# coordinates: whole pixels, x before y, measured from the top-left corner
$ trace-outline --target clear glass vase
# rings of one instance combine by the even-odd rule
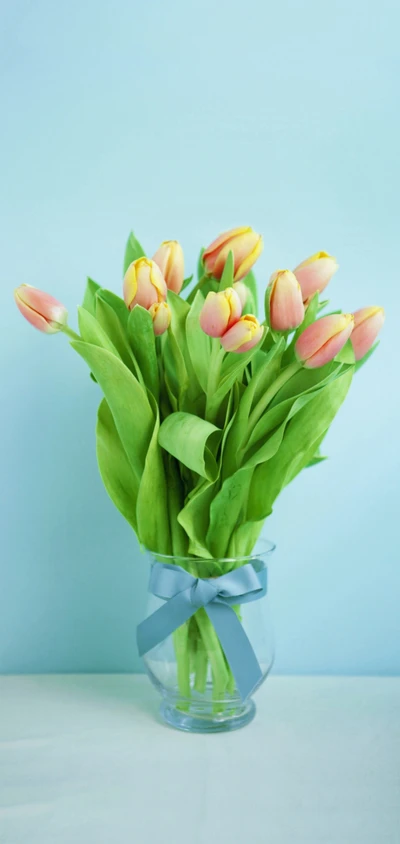
[[[145,667],[152,682],[162,695],[161,714],[164,721],[177,729],[199,732],[213,732],[237,729],[249,723],[255,715],[255,706],[252,695],[266,678],[272,666],[274,654],[272,628],[269,611],[267,593],[260,598],[247,603],[240,603],[232,607],[249,640],[261,670],[258,682],[251,695],[243,700],[238,690],[233,671],[227,660],[219,639],[204,606],[196,610],[191,618],[144,655]],[[204,559],[148,554],[150,565],[155,562],[179,566],[194,577],[200,579],[212,579],[249,564],[258,572],[266,572],[266,563],[275,546],[271,543],[260,543],[260,552],[247,557],[208,560]],[[151,594],[148,601],[147,618],[166,602]]]

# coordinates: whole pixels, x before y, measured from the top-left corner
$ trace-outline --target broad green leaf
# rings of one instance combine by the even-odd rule
[[[183,464],[196,473],[211,481],[215,480],[218,475],[218,468],[216,460],[212,452],[212,447],[217,445],[223,433],[214,425],[190,413],[178,412],[173,413],[164,420],[160,428],[159,439],[160,445]]]
[[[260,367],[241,397],[238,409],[235,415],[232,426],[227,439],[223,464],[221,470],[224,479],[234,473],[239,467],[238,458],[241,447],[249,439],[247,430],[249,415],[253,405],[264,393],[276,377],[279,370],[279,364],[281,352],[284,347],[284,340],[280,340],[280,344],[274,345],[268,354],[262,353],[264,358],[264,366]],[[279,362],[276,367],[275,361]]]
[[[257,522],[248,522],[241,524],[233,531],[228,548],[227,556],[235,558],[243,556],[248,556],[252,554],[254,547],[264,525],[264,520]]]
[[[351,382],[353,367],[349,367],[342,375],[319,391],[312,400],[296,414],[287,427],[282,444],[275,456],[266,463],[257,466],[253,476],[248,500],[247,521],[258,521],[267,517],[272,511],[273,503],[284,486],[309,462],[334,418],[347,393]]]
[[[109,351],[82,341],[72,341],[71,345],[85,360],[93,373],[104,394],[114,419],[115,425],[132,469],[137,480],[141,478],[147,452],[154,428],[154,416],[145,391],[127,367]]]
[[[333,361],[323,366],[313,369],[302,368],[290,378],[282,388],[277,393],[271,402],[270,408],[289,398],[292,398],[321,385],[327,383],[342,372],[343,366],[340,362]]]
[[[199,290],[186,317],[186,340],[192,365],[200,385],[205,393],[207,390],[207,385],[211,351],[211,344],[210,337],[202,330],[199,320],[199,315],[204,303],[204,298]]]
[[[96,294],[96,302],[100,299],[112,308],[124,328],[126,328],[130,311],[127,307],[123,299],[111,291],[101,287]]]
[[[210,522],[206,539],[207,546],[214,557],[226,555],[232,533],[239,520],[245,516],[245,507],[253,473],[253,468],[242,468],[224,482],[221,489],[211,503],[210,512]]]
[[[89,277],[87,279],[86,287],[82,304],[82,307],[95,317],[95,300],[96,292],[101,289],[99,285]]]
[[[152,318],[149,312],[137,304],[130,313],[128,321],[128,336],[133,353],[141,372],[144,384],[151,392],[157,401],[158,400],[159,390],[159,377],[155,338]]]
[[[132,231],[129,236],[126,246],[123,265],[123,274],[125,275],[126,271],[132,262],[137,259],[141,257],[146,256],[144,250]]]
[[[140,482],[137,503],[137,513],[138,535],[140,541],[147,549],[166,554],[171,554],[170,525],[168,511],[166,478],[162,454],[159,442],[159,420],[158,407],[154,399],[152,399],[153,413],[157,415],[151,439],[145,459],[143,472]]]
[[[259,432],[253,440],[251,436],[250,438],[246,452],[244,456],[244,465],[254,467],[271,459],[276,453],[281,444],[285,431],[287,425],[294,416],[314,398],[315,392],[309,392],[301,395],[294,401],[290,399],[286,402],[279,404],[265,415],[264,419],[259,420],[264,422],[263,429],[264,438],[273,431],[272,435],[270,436],[261,444],[257,441],[256,437],[260,440]],[[277,428],[278,419],[282,420]],[[285,409],[282,415],[283,405]]]
[[[96,296],[96,318],[118,352],[125,365],[139,378],[138,368],[128,341],[127,332],[114,309],[102,298]]]
[[[167,496],[170,528],[171,532],[171,549],[173,554],[187,556],[188,552],[188,537],[183,527],[179,522],[178,517],[184,506],[184,488],[179,469],[179,465],[175,458],[166,454],[164,462],[167,480]]]
[[[119,358],[120,358],[117,350],[100,324],[93,315],[82,307],[78,307],[78,319],[79,329],[81,336],[84,341],[108,350]]]
[[[216,491],[217,483],[208,482],[198,487],[187,501],[179,514],[178,519],[180,524],[184,529],[189,539],[189,545],[188,549],[189,553],[199,557],[212,558],[212,555],[207,547],[205,538],[208,530],[209,522],[210,505]]]
[[[112,413],[105,398],[99,406],[96,433],[96,444],[97,458],[100,472],[106,491],[117,508],[133,528],[137,532],[136,509],[136,503],[139,485],[131,466],[115,425]]]
[[[220,281],[219,286],[219,290],[223,291],[225,289],[232,286],[234,282],[234,256],[232,251],[229,251],[224,267],[222,275]]]
[[[221,371],[221,378],[217,389],[214,394],[210,403],[210,412],[215,413],[216,409],[220,406],[224,398],[230,390],[236,380],[241,380],[245,368],[259,347],[255,346],[247,352],[241,353],[228,353],[223,363]]]

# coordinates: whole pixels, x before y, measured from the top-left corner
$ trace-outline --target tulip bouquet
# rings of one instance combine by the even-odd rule
[[[350,314],[336,311],[320,316],[327,303],[319,298],[338,268],[335,259],[323,251],[315,254],[294,268],[274,272],[265,288],[265,314],[257,319],[257,287],[252,268],[262,249],[262,237],[244,226],[223,234],[200,254],[197,280],[184,277],[184,256],[178,241],[165,241],[150,259],[134,235],[129,235],[124,261],[123,298],[88,279],[82,305],[78,310],[79,335],[68,326],[66,308],[52,297],[24,284],[15,290],[16,305],[31,324],[45,333],[63,332],[69,338],[73,349],[84,359],[104,395],[99,406],[96,435],[99,470],[109,496],[138,536],[140,543],[156,555],[169,555],[176,559],[209,560],[207,577],[220,576],[239,564],[251,551],[280,491],[302,470],[325,459],[320,452],[321,443],[349,388],[354,371],[369,357],[384,319],[382,307],[367,307]],[[232,682],[228,672],[218,676],[218,663],[209,652],[209,639],[196,614],[175,636],[181,694],[190,694],[191,674],[198,691],[204,686],[208,656],[219,695],[222,684]]]

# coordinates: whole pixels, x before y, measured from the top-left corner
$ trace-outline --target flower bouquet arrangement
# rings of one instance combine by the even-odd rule
[[[68,326],[66,308],[51,296],[23,283],[15,292],[16,305],[29,322],[44,333],[63,333],[88,366],[91,376],[103,393],[98,412],[96,442],[99,470],[108,494],[151,557],[149,616],[138,627],[138,644],[151,677],[167,701],[163,717],[183,729],[218,729],[242,726],[255,712],[250,696],[267,674],[273,659],[260,616],[267,589],[265,558],[272,548],[255,554],[255,543],[279,493],[302,470],[324,461],[320,446],[350,386],[353,375],[372,353],[385,316],[381,307],[365,307],[352,314],[335,311],[321,315],[328,303],[320,298],[338,267],[334,257],[319,251],[292,270],[276,270],[265,286],[264,313],[258,317],[257,288],[253,267],[262,250],[262,237],[246,226],[223,233],[200,253],[197,278],[185,277],[183,250],[177,241],[164,241],[150,259],[132,232],[129,237],[124,257],[122,298],[89,278],[78,315],[79,334]]]

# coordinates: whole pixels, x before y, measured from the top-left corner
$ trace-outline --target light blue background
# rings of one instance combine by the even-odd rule
[[[0,40],[1,146],[1,397],[2,500],[1,507],[0,670],[4,672],[119,671],[140,668],[133,637],[145,597],[147,570],[130,529],[108,499],[97,473],[94,436],[98,390],[62,336],[48,337],[32,330],[20,317],[12,301],[12,288],[23,281],[50,291],[68,305],[75,326],[75,306],[81,299],[86,274],[119,292],[124,241],[132,226],[151,252],[164,237],[182,240],[189,270],[194,268],[198,247],[233,225],[250,224],[265,235],[265,250],[257,269],[261,287],[275,267],[292,266],[319,248],[337,255],[341,268],[329,289],[333,304],[348,309],[378,303],[386,307],[387,319],[379,351],[359,374],[325,444],[331,460],[301,476],[281,496],[265,532],[279,545],[270,571],[271,596],[278,646],[275,671],[290,673],[392,674],[400,670],[398,437],[399,231],[398,3],[394,0],[266,3],[262,0],[183,2],[55,2],[14,0],[3,5]]]

